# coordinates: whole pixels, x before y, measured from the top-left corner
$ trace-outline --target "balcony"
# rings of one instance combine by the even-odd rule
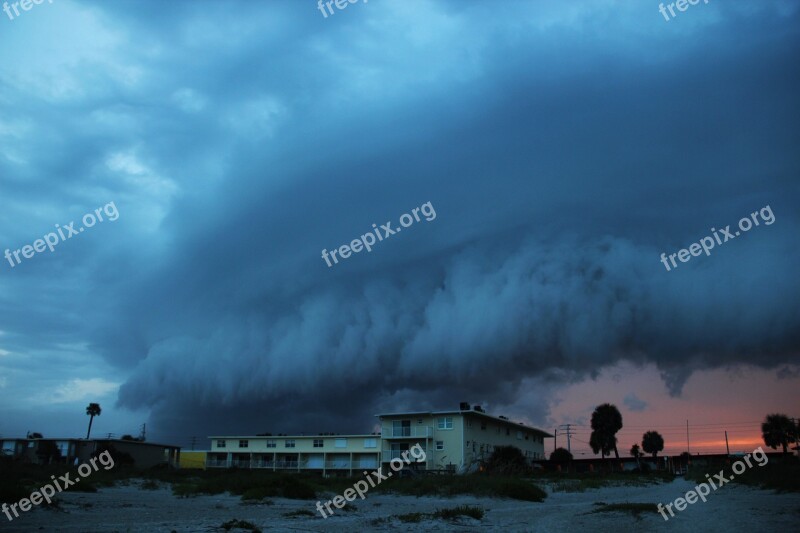
[[[413,426],[415,427],[389,428],[387,432],[382,432],[382,438],[433,438],[433,426]]]
[[[298,467],[298,461],[294,460],[295,461],[276,461],[273,465],[277,468],[290,468],[297,469]]]
[[[228,467],[227,459],[207,459],[206,463],[206,467],[213,468],[224,468]]]
[[[254,460],[252,463],[252,468],[273,468],[275,465],[275,461],[269,460]]]
[[[388,462],[394,459],[400,459],[405,462],[406,460],[403,455],[404,453],[406,456],[408,461],[412,464],[419,463],[424,464],[425,461],[417,461],[411,452],[406,450],[386,450],[382,452],[382,462]],[[425,450],[427,456],[429,450]]]

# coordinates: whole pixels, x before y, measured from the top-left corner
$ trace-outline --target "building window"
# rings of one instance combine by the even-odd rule
[[[322,448],[324,444],[324,440],[322,439],[314,439],[313,442],[313,447],[316,448]]]
[[[295,446],[295,440],[293,439],[286,439],[285,442],[285,447],[288,448],[294,448]]]
[[[453,429],[453,417],[441,417],[437,419],[437,429],[443,430],[448,429]]]
[[[376,448],[377,446],[377,440],[375,439],[364,439],[364,448]]]
[[[506,434],[507,436],[510,435],[510,429],[508,428],[506,428]]]
[[[266,441],[266,447],[269,448],[276,448],[276,440],[273,440],[271,439]]]
[[[249,444],[248,440],[240,440],[239,443],[239,448],[248,448]]]
[[[218,440],[217,443],[217,447],[220,448],[225,448],[226,446],[226,441],[224,440]]]
[[[486,430],[487,426],[488,425],[484,422],[482,422],[481,425],[481,430]]]
[[[516,437],[518,440],[522,440],[523,436],[522,432],[517,430]]]
[[[335,440],[335,448],[346,448],[347,446],[347,439],[345,438],[338,438],[336,439]]]
[[[440,451],[444,450],[444,441],[436,441],[435,445],[435,449],[438,451]]]

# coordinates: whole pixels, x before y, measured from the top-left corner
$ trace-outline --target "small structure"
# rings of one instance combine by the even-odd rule
[[[18,438],[16,439],[0,439],[0,448],[2,455],[27,463],[38,464],[78,464],[87,462],[95,453],[101,453],[105,450],[110,450],[113,457],[121,458],[128,464],[141,468],[149,468],[160,465],[178,466],[180,458],[180,447],[171,445],[133,440],[109,439],[39,438]]]

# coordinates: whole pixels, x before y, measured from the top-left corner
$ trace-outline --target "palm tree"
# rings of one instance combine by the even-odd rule
[[[93,421],[94,416],[100,416],[101,412],[101,406],[97,403],[90,403],[86,409],[86,413],[90,418],[90,422],[88,428],[87,435],[86,439],[89,439]]]
[[[638,444],[633,444],[630,450],[630,455],[636,458],[637,464],[637,468],[640,468],[640,458],[642,454],[641,450]]]
[[[614,405],[606,403],[599,406],[594,410],[591,420],[592,433],[590,439],[590,444],[595,454],[602,451],[603,458],[613,450],[617,459],[619,459],[616,434],[623,426],[620,412]]]
[[[658,452],[662,451],[664,447],[664,441],[662,436],[657,431],[647,431],[642,438],[642,448],[644,452],[652,454],[653,459],[655,459]]]
[[[762,425],[762,436],[765,444],[773,449],[777,449],[778,446],[782,446],[783,454],[787,454],[787,448],[789,443],[797,442],[798,438],[798,427],[784,414],[769,414]]]

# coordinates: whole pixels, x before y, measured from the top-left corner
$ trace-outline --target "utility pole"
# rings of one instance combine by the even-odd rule
[[[726,449],[727,455],[730,455],[728,439],[728,435],[726,429],[725,431],[725,435]]]
[[[568,450],[571,454],[571,425],[573,424],[563,424],[563,425],[559,427],[566,427],[566,431],[568,444]]]
[[[554,452],[556,448],[557,450],[557,438],[558,432],[557,434],[558,429],[557,427],[554,431]]]
[[[191,442],[191,450],[194,451],[195,447],[196,438],[197,437],[193,436]]]
[[[146,439],[146,424],[142,424],[142,429],[140,435],[140,439],[143,443]]]
[[[687,418],[686,422],[686,426],[687,446],[687,454],[691,455],[690,454],[690,450],[689,443],[690,445],[689,436],[689,422]]]

